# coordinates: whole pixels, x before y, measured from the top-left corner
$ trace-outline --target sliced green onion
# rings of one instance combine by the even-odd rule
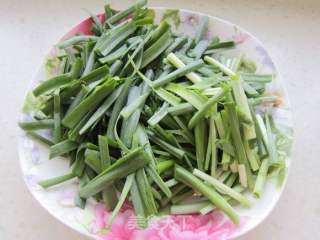
[[[172,42],[171,34],[169,31],[165,33],[152,45],[143,53],[142,59],[141,68],[144,68],[166,50]]]
[[[60,90],[58,89],[54,91],[54,127],[53,134],[54,142],[56,142],[56,143],[60,142],[62,133],[61,124],[61,107],[60,94]]]
[[[132,173],[146,165],[150,161],[146,154],[142,153],[138,155],[138,157],[132,154],[126,157],[126,155],[122,158],[126,161],[119,159],[120,163],[116,164],[116,163],[112,165],[92,180],[85,186],[81,189],[79,193],[82,198],[87,198],[99,192],[114,181],[114,180],[119,179]]]
[[[159,88],[155,90],[154,90],[158,96],[164,100],[165,101],[174,106],[178,105],[181,101],[182,100],[178,97],[165,90],[164,88]]]
[[[196,152],[197,164],[198,168],[203,170],[204,168],[206,149],[205,151],[207,144],[207,138],[206,134],[207,130],[206,122],[202,120],[196,125],[194,130],[195,140]]]
[[[112,78],[108,78],[106,82],[103,84],[99,86],[97,86],[95,90],[76,107],[69,114],[65,116],[62,122],[66,127],[72,128],[83,118],[85,114],[93,108],[97,107],[100,102],[115,88],[116,82]]]
[[[216,206],[228,215],[232,221],[236,224],[239,224],[239,220],[240,221],[238,216],[228,202],[212,188],[211,188],[202,182],[185,169],[181,167],[176,165],[175,168],[175,178],[179,181],[191,187],[198,192],[202,193],[205,196]]]
[[[26,131],[40,130],[43,129],[50,129],[54,128],[54,120],[52,119],[43,119],[45,120],[40,120],[28,122],[20,122],[18,123],[20,128]]]
[[[184,68],[186,66],[174,53],[170,53],[167,57],[168,61],[172,64],[177,68]],[[188,79],[194,83],[197,83],[202,81],[201,77],[195,73],[193,72],[189,72],[186,76]]]
[[[202,60],[197,60],[183,67],[179,68],[171,73],[161,78],[154,81],[153,83],[153,87],[156,88],[157,88],[166,84],[189,73],[194,71],[199,68],[204,64]]]
[[[187,101],[198,110],[202,108],[202,107],[207,101],[207,97],[204,96],[181,85],[182,84],[177,84],[171,83],[166,86],[166,89],[176,94]]]
[[[63,75],[59,75],[52,78],[44,81],[39,84],[33,91],[34,96],[36,96],[36,97],[48,92],[49,91],[56,89],[71,82],[72,78],[69,74],[61,74]]]
[[[106,112],[116,100],[119,96],[124,87],[125,86],[121,85],[109,96],[106,99],[89,119],[81,129],[79,132],[81,134],[85,133],[88,129],[103,117],[103,116]]]
[[[196,111],[195,110],[195,108],[189,103],[182,103],[180,104],[179,104],[175,106],[170,107],[167,109],[168,113],[169,113],[174,116],[188,113]]]
[[[241,73],[240,76],[244,81],[249,82],[269,83],[270,82],[273,80],[273,75],[269,74],[255,74],[245,73]]]
[[[120,196],[119,200],[117,204],[112,212],[112,213],[108,220],[107,224],[107,228],[110,228],[115,218],[118,214],[131,188],[135,177],[134,173],[127,176],[126,181]]]
[[[145,93],[134,100],[135,101],[131,102],[132,103],[121,110],[120,114],[123,118],[127,118],[131,116],[140,106],[144,104],[149,95],[149,93]]]
[[[89,40],[97,40],[98,38],[97,36],[87,35],[80,35],[78,36],[74,36],[63,41],[57,44],[57,47],[62,49],[63,48],[64,48],[77,44],[88,41]]]
[[[240,202],[243,206],[248,207],[250,207],[250,202],[241,194],[233,190],[233,189],[222,183],[216,179],[197,169],[194,169],[193,172],[194,175],[198,177],[212,185],[219,191],[223,191],[224,194],[228,195],[234,199]]]
[[[263,188],[264,187],[267,176],[267,174],[269,166],[269,159],[264,159],[262,162],[260,167],[259,170],[256,182],[254,188],[253,192],[256,197],[259,198],[261,197]]]
[[[153,126],[160,122],[162,118],[164,118],[168,112],[168,104],[166,103],[164,103],[160,109],[156,112],[154,114],[151,118],[148,119],[147,123],[151,126]]]
[[[212,107],[215,104],[226,95],[229,90],[230,89],[226,87],[222,89],[221,89],[218,94],[214,96],[207,101],[205,105],[204,105],[195,113],[191,119],[188,124],[189,129],[191,129],[199,122],[205,117],[208,112]]]
[[[37,132],[30,131],[26,131],[28,132],[26,133],[35,139],[41,142],[42,143],[46,144],[46,145],[50,146],[54,145],[54,144],[51,140],[44,137],[39,134],[35,133]]]
[[[155,136],[150,136],[151,141],[152,141],[164,150],[171,154],[172,155],[179,159],[182,159],[184,157],[185,153],[184,151],[179,148],[175,147],[168,143],[162,140]]]
[[[147,2],[146,0],[141,0],[139,1],[128,8],[126,10],[122,11],[121,11],[107,19],[107,24],[111,25],[117,22],[133,13],[135,10],[140,8],[144,6]]]
[[[68,174],[54,178],[48,180],[44,180],[37,183],[41,186],[41,187],[45,189],[56,185],[59,184],[63,183],[63,182],[67,181],[76,177],[74,174],[70,173],[71,174]]]
[[[127,52],[128,48],[126,45],[122,45],[121,47],[117,49],[113,52],[106,56],[102,58],[99,58],[99,62],[102,64],[108,64],[113,62],[119,59],[120,58]]]
[[[117,118],[121,111],[124,104],[130,88],[131,84],[133,80],[130,76],[129,78],[127,78],[124,84],[124,86],[119,96],[114,104],[110,118],[108,123],[107,132],[107,136],[109,136],[112,140],[116,140],[114,138],[114,129]]]
[[[51,159],[60,156],[69,152],[76,149],[78,146],[79,145],[75,142],[69,140],[65,140],[63,141],[58,143],[50,147],[49,159]]]
[[[146,168],[146,169],[148,173],[158,186],[168,198],[170,198],[172,194],[169,188],[158,174],[153,168]]]
[[[110,66],[110,70],[109,71],[112,76],[113,76],[120,72],[121,67],[123,66],[123,62],[121,60],[117,60]]]

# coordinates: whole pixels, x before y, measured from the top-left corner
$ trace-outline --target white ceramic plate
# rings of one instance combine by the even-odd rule
[[[65,184],[46,190],[41,189],[37,184],[38,180],[46,179],[68,173],[69,169],[68,161],[61,159],[48,160],[48,148],[34,141],[22,132],[19,144],[19,153],[22,172],[27,186],[35,198],[48,212],[66,225],[83,234],[95,239],[151,239],[155,240],[166,239],[231,239],[242,235],[254,228],[268,216],[276,204],[285,186],[277,187],[277,179],[272,177],[268,180],[262,198],[258,200],[248,195],[253,207],[249,209],[244,209],[240,207],[235,207],[241,218],[240,226],[235,226],[222,214],[216,211],[204,216],[193,215],[183,216],[170,216],[152,219],[149,228],[145,230],[137,229],[133,212],[130,206],[125,206],[115,222],[111,231],[107,234],[104,228],[105,222],[109,215],[102,205],[92,200],[88,202],[85,211],[74,206],[73,199],[78,190],[78,181],[70,181]],[[258,73],[273,73],[276,77],[267,90],[267,94],[277,94],[282,99],[280,104],[271,111],[275,121],[283,133],[288,137],[284,138],[280,150],[289,154],[291,146],[292,129],[290,109],[287,96],[283,87],[281,77],[265,48],[255,37],[235,24],[226,21],[209,15],[210,21],[207,37],[219,36],[222,40],[233,40],[238,43],[237,48],[228,52],[231,56],[243,53],[258,64]],[[185,10],[171,10],[159,8],[155,8],[156,21],[160,21],[164,17],[172,24],[177,31],[190,35],[194,34],[203,14]],[[64,38],[70,37],[78,32],[89,33],[91,19],[86,19],[70,31]],[[45,64],[46,60],[32,82],[29,91],[42,80],[46,78]],[[27,107],[21,114],[21,119],[29,118]],[[287,156],[286,163],[286,176],[290,165],[290,160]],[[56,52],[52,49],[48,58],[52,58]],[[28,104],[33,104],[29,98]],[[50,136],[49,132],[42,133]],[[99,14],[99,18],[105,17]]]

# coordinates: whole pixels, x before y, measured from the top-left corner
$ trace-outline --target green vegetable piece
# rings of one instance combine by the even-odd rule
[[[160,176],[153,168],[148,168],[148,167],[146,168],[147,172],[158,186],[168,198],[170,198],[172,194],[170,190],[166,185]]]
[[[61,122],[61,108],[60,93],[59,89],[58,89],[54,91],[54,115],[53,113],[54,121],[54,127],[53,134],[54,142],[58,143],[59,141],[60,143],[62,133]]]
[[[175,39],[173,43],[166,49],[165,54],[166,55],[167,55],[172,52],[179,50],[179,48],[181,48],[188,40],[189,39],[185,36],[181,37],[179,37]]]
[[[74,36],[65,40],[64,40],[56,45],[57,47],[61,49],[66,48],[70,46],[85,42],[86,42],[90,40],[97,40],[98,38],[97,36],[87,35],[77,35],[79,36]]]
[[[132,24],[131,23],[127,23],[117,31],[109,37],[98,46],[96,50],[97,51],[101,53],[101,55],[106,56],[112,52],[116,46],[126,39],[136,31],[136,27]]]
[[[156,144],[164,150],[171,154],[172,155],[179,159],[183,159],[185,152],[179,148],[175,147],[172,145],[162,140],[155,136],[150,136],[150,139]]]
[[[206,153],[206,149],[208,140],[206,133],[207,133],[207,129],[206,122],[203,120],[202,119],[196,126],[194,130],[195,139],[196,155],[197,161],[197,165],[199,169],[203,170],[205,166],[204,167]]]
[[[231,197],[239,202],[245,207],[250,207],[250,203],[248,199],[246,198],[241,194],[235,191],[231,188],[229,187],[225,184],[212,177],[201,171],[197,169],[194,169],[193,172],[194,175],[198,177],[207,182],[216,188],[216,190],[221,191],[225,194]]]
[[[160,174],[173,167],[174,165],[174,161],[170,160],[167,160],[159,162],[157,164],[157,170],[159,174]]]
[[[108,25],[112,25],[112,24],[116,23],[122,19],[128,16],[145,5],[146,5],[147,1],[148,0],[141,0],[139,1],[128,8],[126,10],[122,11],[119,12],[115,14],[109,18],[108,18],[106,22]]]
[[[93,113],[89,119],[81,129],[79,132],[81,134],[85,133],[88,130],[98,121],[101,119],[106,112],[112,105],[117,99],[119,97],[124,86],[122,85],[120,85],[113,93],[106,98],[106,99],[95,112]]]
[[[31,131],[27,131],[27,135],[29,135],[36,140],[38,140],[38,141],[47,145],[50,146],[54,145],[54,144],[51,140],[46,138],[35,132]]]
[[[171,83],[166,86],[166,89],[174,93],[182,98],[188,102],[197,109],[199,110],[200,109],[207,103],[208,98],[200,93],[193,91],[189,89],[181,84],[180,84]]]
[[[81,189],[79,193],[80,197],[87,198],[103,190],[106,186],[110,185],[113,181],[125,177],[148,164],[149,162],[149,158],[146,153],[141,153],[141,148],[138,153],[132,152],[127,154],[115,163],[105,170],[92,180],[85,186]]]
[[[74,178],[77,177],[73,174],[72,173],[68,174],[61,176],[46,180],[44,180],[37,183],[43,188],[46,189],[53,186],[57,185]]]
[[[110,228],[115,218],[118,214],[131,188],[135,177],[134,173],[131,174],[126,177],[126,181],[120,196],[119,200],[112,213],[108,220],[106,228]]]
[[[204,63],[203,60],[197,60],[181,68],[179,68],[171,73],[161,78],[154,81],[153,83],[153,87],[156,88],[157,88],[177,79],[185,75],[198,69],[203,66]]]
[[[189,103],[183,103],[179,104],[175,106],[170,107],[167,109],[168,113],[169,113],[174,116],[190,113],[195,111],[196,109]]]
[[[147,122],[150,126],[154,126],[158,123],[167,115],[168,111],[167,108],[168,110],[168,104],[166,103],[164,103],[158,111],[154,113],[154,115],[150,118],[149,118]]]
[[[133,180],[132,186],[130,190],[131,200],[132,201],[134,210],[137,217],[137,225],[142,228],[145,228],[146,226],[146,220],[145,215],[146,217],[145,210],[144,203],[143,203],[141,195],[139,191],[136,179]]]
[[[50,147],[49,159],[52,159],[56,157],[60,156],[69,152],[76,149],[78,146],[79,145],[75,142],[69,140],[65,140],[63,141],[58,143]]]
[[[109,69],[107,65],[106,65],[99,67],[88,73],[84,74],[83,75],[79,80],[79,82],[82,82],[86,84],[93,82],[102,78],[106,76],[106,75],[109,71]]]
[[[172,205],[170,208],[170,213],[175,215],[186,214],[198,214],[200,211],[202,209],[208,205],[212,203],[210,201],[200,201],[202,202],[186,203],[187,204]]]
[[[261,164],[256,181],[253,192],[256,197],[259,198],[261,197],[262,193],[265,183],[267,176],[267,174],[269,166],[269,159],[264,159]]]
[[[194,176],[188,171],[181,167],[177,165],[175,167],[175,179],[189,186],[195,190],[195,191],[199,192],[205,196],[216,206],[228,215],[232,221],[236,224],[239,224],[240,220],[239,217],[227,201],[212,188],[207,185]]]
[[[110,66],[110,70],[109,71],[111,76],[113,76],[117,75],[120,71],[121,67],[123,66],[123,62],[121,60],[117,60]]]
[[[83,68],[83,60],[80,58],[76,58],[74,63],[73,64],[70,72],[72,79],[78,79],[80,77],[82,68]]]
[[[128,48],[126,45],[122,45],[121,47],[117,49],[113,52],[106,56],[102,58],[99,58],[99,62],[102,64],[109,64],[119,59],[120,58],[127,52]]]
[[[122,90],[119,96],[114,104],[110,118],[108,124],[107,131],[107,135],[110,139],[115,140],[114,131],[115,125],[118,117],[125,103],[131,84],[133,80],[134,79],[130,77],[126,79]]]
[[[201,107],[193,116],[190,120],[188,124],[189,129],[191,129],[208,114],[208,112],[212,107],[215,104],[220,100],[228,93],[229,89],[228,87],[222,87],[224,88],[220,90],[218,94],[209,99],[206,104]]]
[[[167,32],[170,27],[170,26],[167,21],[161,21],[159,25],[157,27],[152,33],[149,40],[148,39],[147,44],[151,45],[151,44],[155,42],[166,32]]]
[[[235,104],[229,103],[225,104],[225,105],[229,118],[229,124],[231,131],[232,140],[234,145],[237,159],[240,163],[244,165],[244,171],[239,172],[240,176],[240,180],[243,187],[247,187],[249,185],[249,189],[253,189],[253,184],[252,175],[248,161],[243,143],[241,137],[239,121],[236,113],[236,109],[234,105]]]
[[[116,81],[112,78],[111,77],[107,77],[106,81],[101,85],[96,87],[96,89],[86,98],[67,115],[66,115],[62,121],[63,125],[69,128],[73,128],[85,115],[85,114],[91,110],[96,108],[101,101],[112,92],[116,85]]]
[[[61,74],[63,75],[59,75],[44,81],[39,84],[33,91],[34,96],[38,97],[39,96],[50,91],[60,87],[69,83],[72,79],[72,77],[68,74]]]
[[[146,67],[146,66],[154,60],[167,49],[172,42],[171,34],[168,30],[167,32],[163,34],[160,38],[143,53],[141,67],[142,68]]]
[[[18,122],[19,127],[24,130],[27,131],[39,130],[44,129],[50,129],[54,128],[54,120],[52,119],[43,119],[45,120],[41,120],[26,122]]]

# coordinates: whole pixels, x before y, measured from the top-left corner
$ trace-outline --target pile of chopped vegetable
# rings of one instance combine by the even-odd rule
[[[234,223],[239,224],[239,218],[232,206],[239,203],[244,207],[250,207],[250,202],[243,193],[247,191],[259,198],[262,194],[268,172],[283,169],[285,160],[278,156],[272,116],[267,113],[258,113],[257,108],[262,105],[271,107],[278,102],[278,97],[264,95],[265,87],[274,77],[270,74],[257,74],[255,65],[242,54],[231,58],[225,56],[224,50],[237,47],[233,41],[222,41],[217,37],[205,39],[209,18],[203,17],[194,37],[174,32],[168,22],[153,23],[154,13],[145,6],[147,1],[140,1],[127,9],[119,12],[105,5],[106,20],[102,22],[92,14],[92,35],[77,35],[61,42],[57,46],[61,53],[58,57],[60,74],[40,83],[31,93],[41,102],[38,111],[34,111],[33,120],[19,123],[20,127],[36,139],[50,146],[50,159],[61,156],[70,158],[70,174],[39,182],[44,189],[74,178],[79,178],[79,194],[75,200],[75,205],[84,208],[89,197],[105,203],[106,208],[113,212],[108,221],[110,227],[126,199],[131,202],[137,216],[146,217],[159,214],[168,209],[170,214],[208,213],[217,208],[223,211]],[[38,133],[42,129],[52,129],[54,138],[50,139]],[[141,227],[146,226],[140,222]]]

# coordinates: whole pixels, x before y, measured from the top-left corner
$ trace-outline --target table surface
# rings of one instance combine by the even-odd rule
[[[320,194],[319,187],[320,153],[319,140],[320,134],[319,113],[320,99],[320,81],[318,72],[320,61],[320,0],[246,0],[238,1],[226,0],[222,1],[214,0],[150,0],[150,6],[163,6],[173,8],[184,8],[207,13],[232,21],[250,31],[264,43],[284,77],[292,104],[295,127],[295,139],[292,166],[287,186],[280,201],[270,216],[261,225],[241,239],[257,240],[300,239],[320,239]],[[0,11],[0,48],[1,58],[0,62],[1,84],[0,104],[2,111],[0,118],[1,133],[0,138],[0,239],[5,240],[22,239],[26,240],[87,239],[55,220],[32,198],[24,184],[20,173],[17,149],[17,137],[19,131],[16,125],[17,116],[22,103],[24,94],[30,80],[52,45],[72,26],[87,16],[85,9],[89,9],[93,12],[100,12],[104,1],[92,0],[45,1],[37,0],[22,1],[18,0],[2,0]],[[118,8],[125,8],[131,1],[115,1],[111,3]]]

